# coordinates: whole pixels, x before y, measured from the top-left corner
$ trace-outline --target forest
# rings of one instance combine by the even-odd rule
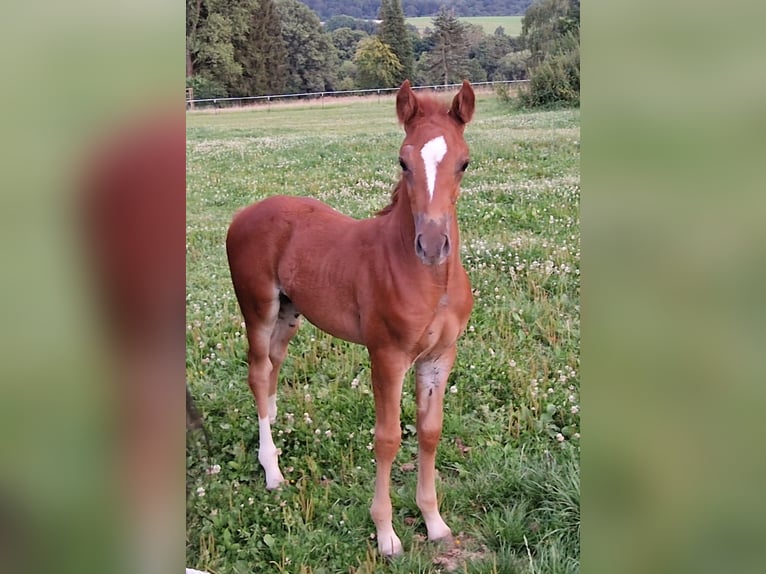
[[[526,7],[521,36],[509,36],[500,26],[489,35],[479,26],[461,22],[458,9],[480,16],[487,2],[456,2],[434,8],[432,24],[422,33],[406,23],[403,5],[425,7],[429,2],[403,2],[399,0],[374,0],[352,4],[359,9],[365,7],[366,18],[334,13],[325,21],[308,5],[313,4],[326,15],[335,10],[331,2],[287,0],[187,0],[186,27],[186,79],[195,99],[250,96],[393,87],[408,78],[416,85],[435,85],[456,83],[466,79],[475,82],[530,79],[526,103],[535,105],[560,101],[579,103],[579,0],[538,0]],[[377,6],[374,20],[368,18],[373,5]],[[497,3],[496,7],[514,4],[510,1]]]
[[[533,0],[403,0],[401,4],[405,17],[434,16],[443,6],[449,10],[453,10],[455,15],[459,17],[474,16],[500,16],[523,15]],[[380,6],[380,0],[360,0],[352,2],[345,0],[303,0],[324,22],[334,16],[343,15],[364,19],[377,19]]]

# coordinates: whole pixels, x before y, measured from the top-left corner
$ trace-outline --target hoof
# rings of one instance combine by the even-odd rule
[[[427,526],[428,537],[429,541],[441,541],[452,542],[452,535],[451,530],[443,520],[440,517],[425,526]]]
[[[280,472],[279,474],[275,476],[267,477],[266,482],[266,490],[274,490],[280,487],[286,481]]]
[[[385,559],[392,559],[402,554],[403,554],[403,548],[400,540],[396,535],[387,537],[385,540],[378,539],[378,551]]]

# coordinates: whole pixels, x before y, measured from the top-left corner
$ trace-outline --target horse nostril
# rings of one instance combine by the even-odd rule
[[[449,236],[445,234],[443,235],[444,239],[444,240],[442,248],[442,255],[446,257],[447,256],[449,255],[450,251],[450,243]]]
[[[415,244],[416,253],[419,255],[425,255],[425,250],[421,242],[421,240],[422,234],[417,234]]]

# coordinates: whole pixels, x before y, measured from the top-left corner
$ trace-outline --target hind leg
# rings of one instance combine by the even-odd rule
[[[259,421],[259,461],[265,471],[267,489],[276,489],[284,480],[278,462],[279,452],[274,443],[270,425],[275,422],[277,413],[276,398],[276,389],[279,370],[285,358],[289,341],[294,335],[299,325],[299,316],[291,302],[281,294],[272,298],[261,300],[243,312],[246,320],[249,345],[249,362],[248,383],[256,402]]]
[[[277,411],[277,397],[276,393],[279,371],[287,354],[288,344],[297,331],[300,325],[300,315],[290,300],[280,293],[280,304],[277,321],[271,335],[269,351],[269,357],[272,366],[269,379],[268,412],[269,419],[272,424],[276,421]]]
[[[266,485],[268,489],[277,488],[284,480],[278,465],[278,451],[273,441],[271,430],[269,407],[271,391],[271,381],[273,368],[270,356],[271,339],[278,322],[279,300],[276,291],[272,297],[253,299],[241,307],[245,318],[249,345],[248,358],[249,367],[248,374],[248,383],[256,403],[259,422],[259,448],[258,459],[266,474]]]

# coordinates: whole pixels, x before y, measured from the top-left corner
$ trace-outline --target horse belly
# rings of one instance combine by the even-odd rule
[[[313,308],[307,312],[302,312],[305,318],[311,323],[319,329],[335,337],[354,343],[363,344],[363,340],[361,334],[359,326],[358,316],[351,316],[341,313],[330,307],[325,307],[321,309]]]
[[[319,329],[335,337],[354,343],[362,343],[359,314],[351,294],[351,290],[343,288],[344,281],[327,282],[321,275],[308,274],[305,270],[302,276],[299,272],[283,282],[283,290],[293,303],[298,311],[311,323]]]

